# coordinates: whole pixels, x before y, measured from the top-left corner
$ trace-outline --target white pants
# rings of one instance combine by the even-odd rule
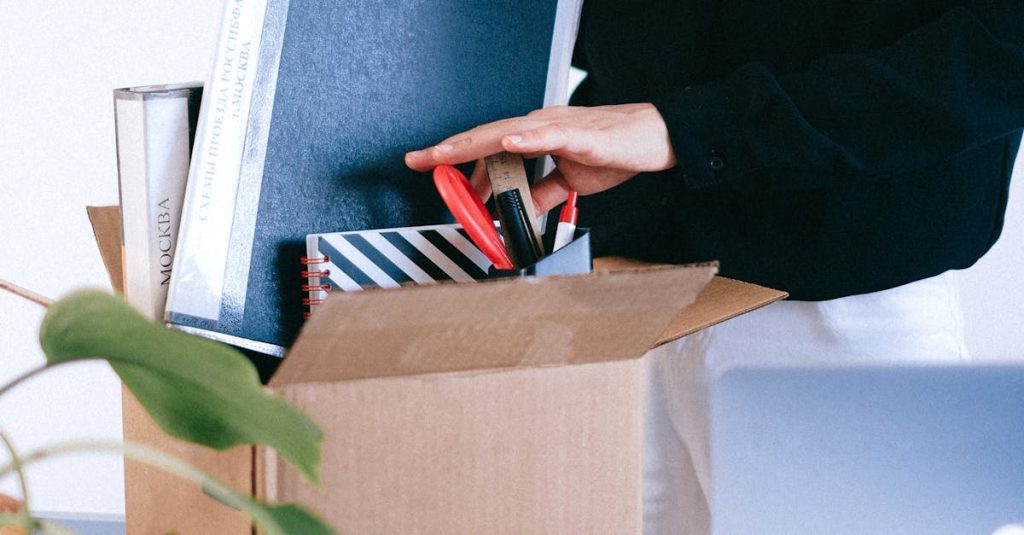
[[[960,310],[956,273],[949,273],[885,291],[822,302],[780,302],[653,350],[647,355],[648,387],[644,473],[644,523],[646,535],[707,535],[710,531],[710,505],[707,498],[710,485],[708,415],[708,387],[715,377],[730,368],[747,364],[814,364],[866,362],[932,361],[937,362],[963,361],[968,358],[963,341],[963,324]]]

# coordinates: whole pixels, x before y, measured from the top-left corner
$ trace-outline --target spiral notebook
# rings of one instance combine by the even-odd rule
[[[406,285],[425,285],[447,280],[469,282],[487,278],[492,262],[472,243],[462,226],[455,224],[311,234],[306,237],[306,255],[301,260],[303,267],[301,275],[307,282],[301,287],[307,295],[302,302],[308,307],[307,318],[331,291],[359,291],[365,288],[394,288]]]

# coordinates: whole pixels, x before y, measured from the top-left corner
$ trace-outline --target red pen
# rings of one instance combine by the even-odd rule
[[[578,195],[576,191],[571,190],[567,200],[561,211],[552,250],[556,251],[571,242],[574,236],[578,217],[577,200]]]

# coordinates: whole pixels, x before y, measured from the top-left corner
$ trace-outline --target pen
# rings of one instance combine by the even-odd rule
[[[505,237],[505,244],[508,254],[516,268],[524,268],[538,261],[542,255],[542,248],[533,231],[530,223],[531,217],[523,200],[519,189],[510,189],[494,196],[495,204],[501,224],[502,233]]]
[[[576,205],[578,195],[576,191],[571,190],[567,200],[561,211],[552,250],[557,251],[572,241],[576,228],[578,216],[578,209]]]
[[[501,231],[508,254],[516,268],[522,269],[538,261],[544,254],[543,242],[536,226],[535,206],[532,199],[530,187],[521,155],[504,152],[484,157],[497,213],[501,223]]]

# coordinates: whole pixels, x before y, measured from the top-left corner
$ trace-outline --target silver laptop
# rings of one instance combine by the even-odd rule
[[[712,386],[711,447],[713,532],[717,535],[831,534],[916,535],[1024,534],[1024,364],[923,367],[761,368],[736,369],[725,374]]]

